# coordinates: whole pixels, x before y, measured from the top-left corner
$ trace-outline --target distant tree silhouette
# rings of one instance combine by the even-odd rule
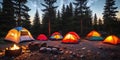
[[[28,11],[30,11],[29,6],[28,8],[25,4],[27,3],[27,0],[16,0],[14,4],[15,4],[16,7],[13,7],[16,9],[14,10],[17,17],[16,18],[16,19],[18,23],[17,27],[18,26],[22,26],[28,28],[26,29],[30,29],[30,19],[29,21],[30,16],[28,15]],[[25,20],[26,20],[26,21],[25,22]],[[24,24],[24,25],[23,26],[23,24]]]
[[[41,32],[40,20],[38,10],[36,10],[35,16],[33,22],[32,28],[31,28],[33,36],[34,34],[35,39]]]
[[[26,0],[3,0],[2,5],[2,11],[0,15],[1,15],[0,18],[0,27],[1,25],[0,29],[4,30],[2,31],[3,35],[7,35],[6,34],[8,31],[9,30],[12,28],[14,28],[16,26],[21,26],[22,25],[26,27],[27,29],[29,27],[30,29],[29,25],[30,26],[29,16],[30,17],[28,14],[28,10],[29,11],[31,10],[24,4],[28,1]],[[19,22],[17,25],[18,20]]]
[[[74,27],[73,29],[74,25],[73,12],[73,7],[72,3],[68,3],[70,4],[66,6],[64,4],[62,8],[62,14],[61,12],[62,16],[62,30],[65,34],[66,33],[69,31],[75,31]]]
[[[103,28],[103,24],[101,19],[99,17],[98,22],[98,30],[100,31],[104,31]]]
[[[94,19],[94,28],[96,31],[98,26],[97,25],[97,16],[95,12]]]
[[[106,31],[110,33],[113,33],[114,27],[115,29],[114,25],[114,21],[118,20],[116,18],[116,13],[119,11],[115,10],[118,8],[116,7],[115,6],[115,1],[117,0],[106,0],[106,2],[104,8],[103,16],[105,28]]]
[[[52,30],[52,32],[55,31],[51,29],[54,29],[55,22],[56,16],[56,10],[57,6],[54,6],[54,3],[58,0],[44,0],[45,3],[44,4],[42,3],[40,4],[46,8],[41,10],[44,12],[43,19],[43,26],[45,31],[46,29],[45,33],[50,35]]]
[[[8,30],[9,30],[14,27],[15,27],[15,23],[16,21],[14,19],[14,11],[13,4],[11,2],[13,1],[9,0],[3,0],[2,4],[2,8],[1,11],[2,9],[0,16],[0,33],[1,37],[5,37],[6,33],[7,35]]]
[[[75,6],[75,14],[74,15],[76,16],[75,20],[76,18],[76,23],[77,27],[76,25],[78,32],[80,32],[82,35],[84,31],[84,33],[85,33],[89,31],[91,29],[92,25],[92,12],[87,5],[88,0],[75,0],[75,2],[73,3]]]

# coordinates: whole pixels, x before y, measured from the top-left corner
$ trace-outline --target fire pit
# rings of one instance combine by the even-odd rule
[[[22,52],[22,48],[18,46],[15,44],[11,47],[7,48],[6,48],[5,52],[5,56],[11,56],[9,57],[15,56],[19,56]]]

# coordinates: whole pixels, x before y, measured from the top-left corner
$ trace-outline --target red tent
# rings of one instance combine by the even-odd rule
[[[43,40],[44,41],[48,40],[47,36],[43,34],[40,34],[37,38],[37,40]]]
[[[73,32],[70,32],[66,34],[62,41],[62,43],[78,43],[80,38],[77,33]]]

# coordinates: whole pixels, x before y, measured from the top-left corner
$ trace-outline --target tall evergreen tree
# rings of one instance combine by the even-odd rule
[[[44,4],[42,3],[40,4],[46,8],[42,10],[45,14],[44,13],[44,17],[49,18],[47,19],[42,19],[44,20],[42,21],[47,20],[46,23],[42,23],[47,25],[46,26],[45,28],[49,28],[47,29],[48,31],[49,37],[51,33],[51,28],[52,29],[54,29],[55,22],[56,16],[56,10],[57,6],[54,6],[54,3],[58,0],[44,0],[45,3]],[[52,30],[53,33],[54,30]],[[45,25],[44,24],[44,26],[45,26]],[[47,31],[46,30],[46,32],[47,32]]]
[[[40,24],[40,20],[38,10],[36,10],[35,16],[33,22],[32,28],[31,31],[32,29],[32,34],[33,34],[35,38],[41,33]]]
[[[73,13],[73,6],[71,2],[70,4],[65,6],[66,5],[63,5],[62,10],[62,26],[63,24],[62,28],[63,30],[62,31],[66,33],[69,31],[74,31],[76,29],[73,29],[74,24]],[[70,22],[69,23],[69,21],[70,21]]]
[[[98,24],[101,25],[103,24],[101,19],[99,17],[99,19],[98,22],[99,20]]]
[[[64,4],[63,3],[62,10],[62,20],[65,20],[65,15],[66,9]]]
[[[61,18],[60,11],[58,10],[57,17],[59,21]]]
[[[91,11],[87,5],[88,0],[75,0],[75,2],[73,3],[75,6],[75,14],[73,15],[78,16],[74,19],[76,19],[76,27],[78,28],[75,28],[79,31],[78,32],[80,31],[81,35],[82,34],[84,30],[84,33],[90,30],[91,26],[91,19],[92,21],[91,15],[92,17]]]
[[[116,21],[116,13],[119,11],[115,10],[118,8],[116,7],[115,6],[115,1],[117,0],[106,0],[106,2],[104,8],[103,16],[105,28],[106,31],[112,33],[114,28],[114,21]]]
[[[58,11],[56,15],[57,15],[55,22],[55,24],[54,29],[55,27],[54,31],[61,31],[62,27],[62,25],[61,14],[59,10]]]
[[[94,25],[97,25],[97,16],[95,12],[94,19]]]
[[[1,33],[2,37],[6,37],[5,36],[10,29],[14,27],[15,27],[15,22],[16,22],[14,18],[14,9],[13,4],[11,0],[3,0],[2,5],[2,10],[0,18],[0,28],[1,32],[0,35]]]
[[[17,22],[18,23],[17,26],[23,26],[27,28],[30,29],[30,20],[29,21],[30,16],[28,15],[28,11],[30,11],[29,6],[28,8],[25,4],[27,3],[27,0],[13,0],[16,1],[14,3],[14,7],[15,11],[14,9],[15,13]],[[23,25],[23,24],[24,24],[25,25]],[[29,28],[28,28],[28,27],[29,27]]]
[[[94,19],[94,29],[97,30],[97,16],[95,12]]]
[[[103,24],[101,19],[99,17],[98,22],[98,29],[99,31],[103,31]]]
[[[4,33],[9,32],[7,31],[16,26],[20,26],[20,25],[16,23],[19,21],[25,21],[25,22],[20,24],[22,25],[22,24],[28,24],[29,22],[29,26],[27,25],[27,27],[28,28],[30,25],[29,17],[31,16],[28,15],[28,11],[31,10],[24,4],[28,1],[26,0],[3,0],[2,7],[2,12],[0,18],[0,25],[3,27],[0,27],[1,30],[2,28],[4,32],[2,33],[6,32]],[[26,22],[25,19],[26,20],[28,21]],[[26,25],[24,25],[25,27]]]
[[[69,14],[72,18],[73,14],[73,6],[71,2],[69,5],[70,14]]]

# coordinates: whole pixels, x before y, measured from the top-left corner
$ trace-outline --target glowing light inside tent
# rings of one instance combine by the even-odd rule
[[[112,36],[110,36],[106,39],[109,41],[112,40]]]
[[[10,34],[13,36],[16,34],[12,33]]]
[[[65,39],[70,39],[74,40],[76,39],[72,36],[74,35],[68,34]]]
[[[61,37],[58,35],[53,36],[57,39],[59,39]]]

